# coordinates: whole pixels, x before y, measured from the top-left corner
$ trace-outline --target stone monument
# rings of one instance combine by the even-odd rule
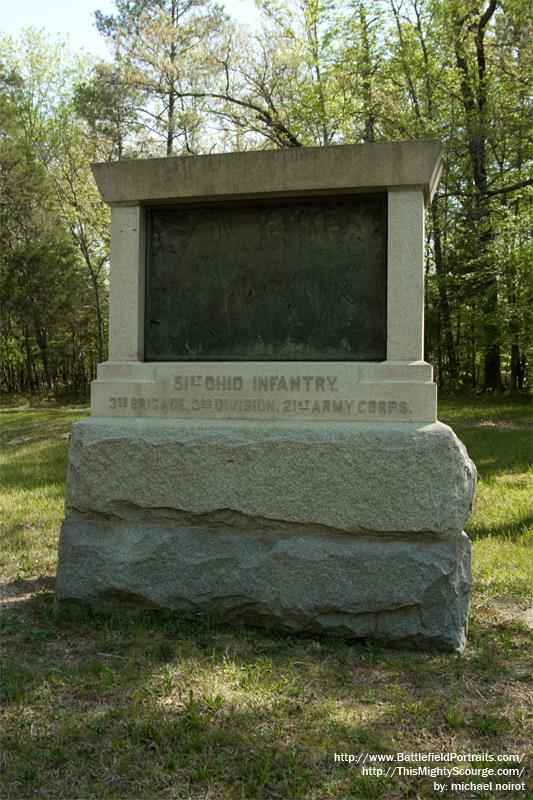
[[[463,529],[473,502],[476,469],[452,429],[436,421],[436,390],[430,365],[423,360],[424,206],[430,201],[440,174],[440,144],[435,139],[95,164],[93,170],[102,197],[111,207],[111,250],[109,360],[99,366],[91,397],[91,417],[74,425],[70,442],[66,507],[60,541],[56,606],[75,603],[106,611],[131,604],[284,629],[380,640],[400,646],[461,649],[465,644],[470,583],[470,547]]]

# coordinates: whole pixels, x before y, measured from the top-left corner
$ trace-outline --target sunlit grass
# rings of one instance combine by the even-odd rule
[[[477,495],[474,511],[465,529],[473,542],[473,574],[476,592],[492,597],[518,603],[524,606],[531,602],[533,590],[533,464],[532,429],[528,424],[529,402],[509,406],[509,399],[502,399],[500,407],[492,401],[493,425],[482,425],[474,415],[473,425],[466,425],[459,420],[453,427],[466,446],[478,469]],[[510,408],[518,412],[515,419],[509,419]],[[466,408],[465,416],[472,413],[471,408]]]
[[[484,395],[456,396],[449,396],[439,391],[438,406],[438,417],[450,424],[469,422],[485,422],[489,428],[497,423],[507,421],[513,423],[531,421],[533,410],[532,398],[524,394],[494,397],[489,394]]]
[[[0,503],[2,511],[2,545],[0,559],[0,571],[10,579],[54,572],[57,555],[58,530],[63,513],[68,440],[68,433],[71,424],[86,415],[87,411],[1,409],[0,414]]]
[[[524,752],[531,739],[529,715],[531,636],[523,612],[531,598],[531,531],[530,444],[523,404],[510,419],[494,401],[492,411],[486,402],[480,415],[470,406],[462,419],[457,406],[440,414],[462,437],[480,471],[476,508],[467,528],[473,540],[474,585],[468,647],[463,655],[391,651],[378,645],[316,637],[292,636],[247,628],[188,622],[172,614],[138,611],[107,617],[80,611],[53,617],[52,602],[58,530],[63,513],[68,428],[85,410],[0,410],[2,453],[2,578],[9,600],[1,620],[4,706],[1,719],[0,796],[6,800],[26,798],[138,800],[161,798],[172,800],[267,800],[347,800],[434,797],[431,780],[409,776],[389,778],[364,775],[356,767],[334,762],[334,753],[418,751]],[[511,422],[511,427],[481,424],[489,411],[496,422]]]

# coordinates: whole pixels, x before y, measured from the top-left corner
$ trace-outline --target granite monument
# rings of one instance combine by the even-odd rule
[[[60,541],[56,604],[60,608],[75,603],[106,611],[131,604],[284,629],[380,640],[399,646],[463,649],[466,637],[470,580],[470,545],[463,529],[473,503],[476,469],[452,429],[437,421],[436,392],[431,366],[423,360],[424,208],[430,202],[440,175],[440,143],[433,139],[95,164],[93,170],[102,197],[111,207],[111,250],[109,361],[99,365],[91,396],[91,417],[72,427],[65,515]]]

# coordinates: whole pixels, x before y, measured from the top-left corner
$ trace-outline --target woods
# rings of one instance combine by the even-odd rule
[[[439,137],[443,143],[444,170],[438,193],[427,213],[426,292],[426,357],[434,366],[438,384],[452,391],[521,391],[531,387],[531,165],[531,108],[528,104],[531,22],[526,0],[258,0],[262,23],[258,30],[245,29],[213,3],[200,0],[115,0],[115,14],[95,13],[96,26],[109,45],[110,61],[102,62],[72,52],[30,29],[17,44],[6,36],[0,38],[0,282],[1,311],[0,386],[3,392],[84,398],[98,362],[106,359],[108,250],[108,217],[90,173],[90,162],[274,147],[322,146],[392,139]]]

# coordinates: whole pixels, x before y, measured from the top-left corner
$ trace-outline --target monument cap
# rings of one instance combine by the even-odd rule
[[[204,202],[238,197],[258,198],[335,193],[364,193],[396,190],[422,190],[426,202],[430,201],[438,183],[441,171],[441,142],[437,138],[405,141],[383,141],[364,144],[335,145],[326,147],[292,148],[168,158],[158,158],[93,164],[92,169],[99,190],[105,202],[111,205],[202,200]]]

